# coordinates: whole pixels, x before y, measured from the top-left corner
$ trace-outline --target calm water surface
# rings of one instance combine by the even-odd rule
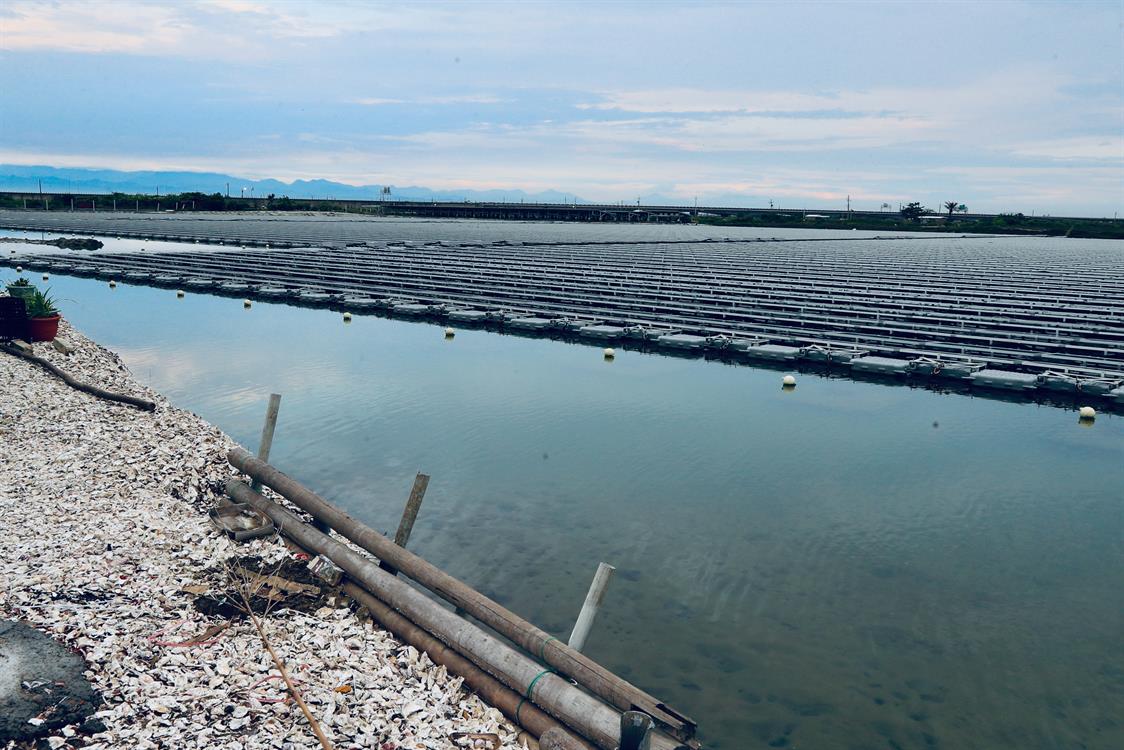
[[[358,316],[345,326],[338,313],[258,303],[246,311],[237,300],[120,285],[55,276],[50,281],[69,321],[122,356],[139,378],[254,448],[269,392],[284,394],[273,456],[275,464],[377,528],[393,531],[417,470],[433,475],[411,548],[564,640],[599,559],[619,568],[587,649],[590,655],[697,719],[712,748],[1124,748],[1124,418],[1105,414],[1087,429],[1067,410],[801,374],[796,391],[783,392],[778,371],[622,351],[608,364],[597,347],[463,330],[446,342],[439,326]]]

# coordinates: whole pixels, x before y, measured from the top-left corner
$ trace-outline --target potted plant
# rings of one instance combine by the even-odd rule
[[[35,291],[32,297],[26,301],[27,314],[29,318],[29,334],[32,342],[39,342],[52,341],[57,334],[59,323],[61,316],[53,298],[48,294],[49,288],[45,292]]]
[[[10,296],[28,300],[36,293],[36,287],[31,284],[27,278],[23,277],[19,277],[13,282],[7,285],[7,290]]]

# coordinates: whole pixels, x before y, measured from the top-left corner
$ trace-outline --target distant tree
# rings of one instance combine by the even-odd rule
[[[960,205],[958,201],[945,201],[943,204],[944,208],[948,211],[949,218],[951,218],[954,211],[958,209],[959,205]]]
[[[900,210],[901,216],[907,220],[916,221],[929,210],[917,202],[910,202]]]

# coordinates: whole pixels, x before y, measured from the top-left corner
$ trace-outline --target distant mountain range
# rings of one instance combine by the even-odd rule
[[[325,180],[298,180],[288,183],[273,179],[255,180],[219,173],[197,172],[131,171],[0,164],[0,191],[36,192],[40,189],[52,193],[83,193],[106,194],[116,192],[145,194],[195,192],[240,195],[263,197],[273,194],[278,197],[367,200],[377,200],[381,197],[382,185],[353,185]],[[451,201],[516,201],[557,203],[568,202],[589,203],[583,199],[557,191],[530,193],[520,190],[467,190],[445,191],[416,186],[392,186],[391,199]]]

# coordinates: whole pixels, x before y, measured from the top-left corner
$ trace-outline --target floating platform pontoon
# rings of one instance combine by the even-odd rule
[[[1033,242],[935,236],[847,241],[838,237],[774,239],[573,239],[531,242],[456,242],[443,238],[390,242],[385,222],[275,216],[266,221],[221,215],[113,215],[0,211],[0,224],[15,229],[166,237],[193,244],[138,252],[95,251],[69,262],[54,250],[0,258],[3,265],[68,271],[76,274],[141,283],[162,275],[161,284],[200,289],[206,284],[252,297],[270,298],[278,288],[300,302],[342,303],[348,308],[386,310],[393,315],[432,318],[601,341],[631,341],[644,348],[776,361],[788,365],[821,365],[861,373],[984,383],[992,376],[976,376],[986,370],[1034,376],[1037,394],[1073,394],[1115,400],[1124,372],[1124,268],[1118,247],[1038,237]],[[226,243],[224,247],[194,244],[196,240]],[[1063,244],[1067,263],[1056,260]]]
[[[508,321],[508,325],[515,329],[528,330],[536,330],[540,331],[549,329],[554,327],[554,320],[550,318],[536,317],[515,317]]]
[[[342,300],[342,304],[353,310],[359,310],[374,309],[378,307],[378,301],[376,298],[357,296],[345,296]]]
[[[624,337],[626,332],[626,328],[622,326],[601,325],[599,324],[585,326],[579,329],[579,333],[584,337],[596,339],[619,339]]]
[[[1034,374],[988,369],[984,369],[975,373],[971,378],[973,385],[978,386],[1008,390],[1026,391],[1038,388],[1038,376]]]
[[[679,333],[660,336],[656,342],[661,346],[677,349],[696,350],[704,348],[708,341],[707,337],[696,335]]]
[[[889,375],[904,374],[908,372],[910,363],[908,360],[877,356],[865,356],[850,360],[850,365],[853,371]]]
[[[481,322],[487,319],[487,314],[484,310],[464,309],[454,309],[449,311],[447,317],[450,321],[463,322]]]
[[[766,343],[750,347],[745,350],[746,355],[753,358],[761,359],[785,361],[794,361],[801,357],[804,348],[777,344],[770,344]]]

